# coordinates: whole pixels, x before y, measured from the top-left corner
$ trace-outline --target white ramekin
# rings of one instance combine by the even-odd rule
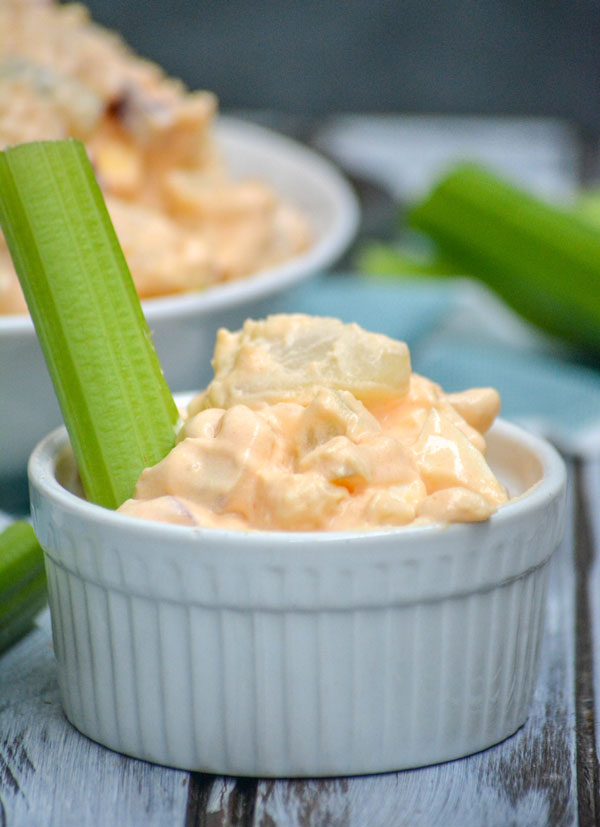
[[[314,776],[356,774],[401,769],[457,758],[497,743],[520,728],[527,716],[536,676],[545,599],[548,561],[563,532],[565,469],[552,446],[506,422],[498,422],[488,437],[490,463],[517,496],[484,523],[399,529],[369,533],[241,533],[161,525],[123,516],[88,503],[59,484],[73,476],[73,462],[64,428],[51,433],[32,453],[29,469],[34,526],[45,553],[60,688],[67,717],[82,733],[117,751],[170,766],[223,774],[257,776]]]

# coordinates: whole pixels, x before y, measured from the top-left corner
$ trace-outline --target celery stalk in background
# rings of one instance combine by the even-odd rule
[[[141,469],[162,459],[174,443],[178,412],[162,372],[134,285],[84,148],[80,141],[68,140],[24,144],[0,152],[0,222],[23,289],[76,456],[87,498],[106,507],[116,508],[132,493]]]
[[[574,205],[574,211],[580,218],[587,221],[593,226],[600,231],[600,190],[596,189],[592,189],[581,193]]]
[[[435,254],[426,256],[416,254],[404,246],[387,244],[382,242],[371,242],[359,253],[357,265],[359,270],[379,276],[392,277],[401,275],[414,276],[461,275],[456,268]]]
[[[31,525],[23,521],[12,523],[0,535],[0,652],[18,640],[30,627],[35,616],[46,603],[46,580],[42,550],[36,539]]]
[[[477,277],[494,290],[522,316],[548,332],[600,354],[600,232],[573,212],[552,206],[520,190],[485,170],[473,165],[462,165],[452,171],[436,185],[430,195],[413,209],[409,217],[410,224],[433,239],[442,258],[451,262],[456,271]]]

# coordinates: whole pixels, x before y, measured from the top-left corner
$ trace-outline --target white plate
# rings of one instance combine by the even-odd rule
[[[357,200],[350,186],[335,167],[315,153],[290,139],[253,124],[222,117],[216,127],[217,136],[230,168],[236,176],[252,176],[272,183],[283,197],[303,210],[310,220],[315,240],[308,251],[287,262],[257,275],[192,294],[147,300],[142,303],[167,380],[174,391],[203,386],[210,378],[210,363],[216,331],[220,326],[238,328],[248,316],[260,317],[268,313],[271,298],[299,282],[327,269],[342,254],[356,232],[359,215]],[[2,316],[0,320],[0,477],[24,475],[28,455],[38,440],[62,421],[31,321],[27,316]]]

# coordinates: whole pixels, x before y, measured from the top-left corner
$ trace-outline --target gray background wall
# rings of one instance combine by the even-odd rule
[[[423,0],[347,0],[343,2],[303,2],[291,0],[145,0],[133,3],[122,0],[90,0],[87,4],[97,20],[119,30],[138,51],[157,60],[171,73],[183,78],[192,88],[208,88],[218,93],[223,108],[264,108],[299,114],[318,114],[343,111],[387,111],[528,114],[562,115],[585,127],[600,128],[600,0],[450,0],[439,2]]]

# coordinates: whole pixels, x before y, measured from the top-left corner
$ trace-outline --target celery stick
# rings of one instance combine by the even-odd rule
[[[11,524],[0,533],[0,606],[12,595],[14,591],[29,579],[33,579],[44,568],[43,553],[30,524],[24,521],[18,521]]]
[[[86,495],[90,500],[114,509],[132,494],[141,469],[162,459],[174,443],[178,413],[160,366],[134,285],[84,148],[80,141],[68,140],[24,144],[0,152],[0,221],[22,286],[75,453]]]
[[[407,249],[378,242],[371,242],[360,251],[358,256],[357,269],[368,274],[380,276],[447,275],[456,274],[456,269],[438,256],[432,255],[428,256],[418,255]]]
[[[18,521],[8,526],[0,535],[0,651],[6,648],[20,637],[31,625],[33,619],[46,602],[46,580],[42,550],[36,539],[31,525],[23,521]]]
[[[410,223],[435,241],[441,254],[466,275],[474,275],[486,283],[523,316],[547,331],[580,345],[600,351],[600,233],[573,213],[547,204],[474,165],[462,165],[440,181],[429,196],[411,212]]]
[[[598,230],[600,230],[600,190],[594,189],[581,194],[574,206],[574,211],[577,216],[588,222]]]
[[[42,569],[36,577],[25,584],[5,603],[0,604],[0,652],[15,642],[27,631],[31,628],[34,618],[47,603],[47,594],[45,573]]]

